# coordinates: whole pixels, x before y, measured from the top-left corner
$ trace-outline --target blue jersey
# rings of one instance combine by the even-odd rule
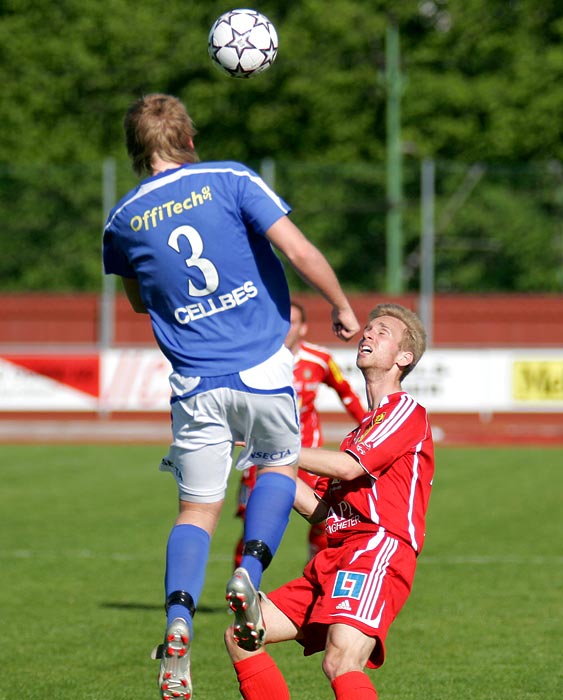
[[[122,199],[110,212],[104,232],[103,253],[105,272],[138,280],[143,301],[149,313],[155,338],[176,372],[189,376],[218,376],[242,371],[262,362],[279,350],[288,332],[290,311],[289,292],[283,267],[264,234],[270,226],[290,211],[289,206],[269,188],[257,174],[239,162],[186,164],[149,178]]]

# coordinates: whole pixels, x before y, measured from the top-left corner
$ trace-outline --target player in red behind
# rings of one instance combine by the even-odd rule
[[[290,329],[284,343],[294,355],[294,384],[298,401],[302,447],[319,447],[323,445],[323,437],[320,419],[315,403],[320,385],[324,384],[335,390],[346,410],[356,422],[360,423],[366,411],[359,397],[354,391],[327,349],[304,341],[308,331],[305,308],[297,302],[291,301]],[[247,500],[256,482],[257,467],[253,466],[242,472],[236,516],[244,520]],[[308,536],[308,560],[327,545],[324,523],[310,524]],[[298,476],[315,489],[320,477],[300,468]],[[242,536],[236,545],[234,558],[235,568],[240,566],[243,544]]]
[[[401,381],[415,366],[425,350],[425,331],[416,314],[397,304],[381,304],[372,311],[359,343],[356,363],[365,379],[369,410],[359,426],[344,438],[339,451],[302,448],[298,466],[325,478],[315,492],[299,478],[294,508],[311,522],[326,520],[328,543],[306,566],[302,576],[261,597],[266,644],[294,640],[303,645],[305,656],[324,650],[323,669],[337,700],[377,700],[377,692],[364,669],[381,667],[385,656],[385,641],[389,627],[409,596],[415,572],[416,562],[424,544],[426,515],[434,473],[433,441],[426,410],[401,388]],[[232,626],[226,630],[225,641],[244,700],[289,700],[290,694],[283,675],[265,648],[250,653],[236,645]]]

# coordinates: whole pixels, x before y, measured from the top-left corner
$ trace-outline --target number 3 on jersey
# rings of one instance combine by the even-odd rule
[[[188,292],[190,296],[197,297],[201,297],[214,293],[217,289],[219,285],[219,277],[217,269],[208,259],[201,257],[203,250],[203,241],[198,231],[190,225],[183,225],[173,230],[168,239],[168,244],[176,253],[181,253],[180,244],[180,238],[186,238],[191,248],[191,256],[185,259],[185,263],[188,268],[195,267],[199,269],[203,276],[205,281],[205,287],[201,289],[195,286],[190,278],[188,282]]]

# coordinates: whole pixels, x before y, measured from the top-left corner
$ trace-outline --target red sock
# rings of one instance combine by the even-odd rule
[[[308,535],[309,553],[309,559],[311,559],[320,551],[327,547],[327,538],[324,520],[321,524],[314,524],[310,526]]]
[[[336,700],[377,700],[377,693],[368,676],[364,673],[360,671],[351,671],[335,678],[331,684]]]
[[[240,566],[242,559],[242,554],[244,543],[243,538],[240,538],[235,548],[234,559],[234,568],[238,568]]]
[[[290,695],[284,677],[272,658],[264,652],[235,663],[234,668],[238,678],[240,691],[244,700],[290,700]]]

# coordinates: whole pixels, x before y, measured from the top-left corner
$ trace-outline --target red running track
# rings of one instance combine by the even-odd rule
[[[89,414],[12,414],[0,415],[0,442],[5,444],[126,443],[168,444],[170,439],[169,418],[164,414],[123,414],[108,416],[100,416]],[[544,445],[563,446],[563,414],[558,412],[548,413],[445,414],[436,414],[429,416],[437,445],[451,446],[492,445]],[[345,414],[327,414],[324,418],[324,432],[327,445],[336,445],[353,426]]]

